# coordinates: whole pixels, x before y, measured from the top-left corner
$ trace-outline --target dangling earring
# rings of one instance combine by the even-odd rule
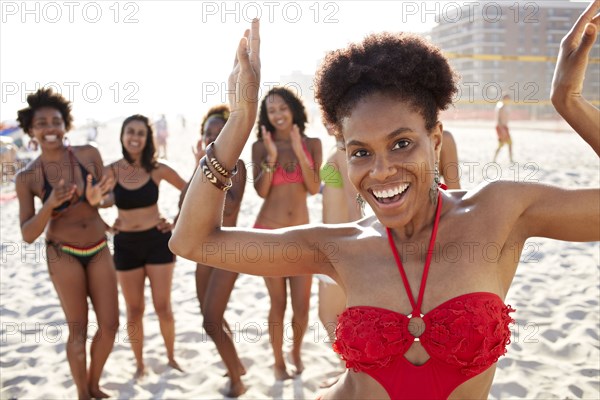
[[[68,137],[66,136],[64,136],[63,139],[63,146],[68,147],[70,147],[70,141]]]
[[[438,194],[440,182],[440,177],[438,165],[438,161],[436,161],[434,167],[434,176],[432,184],[430,190],[430,200],[433,205],[437,205],[438,198]]]
[[[38,146],[39,144],[36,139],[32,137],[29,141],[27,145],[27,149],[34,152],[38,150]]]
[[[357,193],[355,198],[359,211],[361,214],[361,216],[364,215],[364,211],[365,201],[363,197],[358,193]]]

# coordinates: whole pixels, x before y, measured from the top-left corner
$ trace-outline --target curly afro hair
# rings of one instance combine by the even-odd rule
[[[419,36],[411,34],[386,32],[367,36],[362,43],[353,43],[346,48],[330,52],[326,56],[315,77],[316,98],[320,105],[325,122],[334,126],[337,133],[341,132],[341,120],[348,116],[360,100],[374,93],[381,92],[408,103],[423,116],[427,130],[431,130],[437,124],[439,111],[447,109],[457,91],[458,77],[440,50]]]
[[[158,167],[157,155],[153,129],[151,122],[145,115],[136,114],[126,118],[122,124],[120,136],[120,139],[122,147],[122,153],[124,158],[128,163],[133,164],[134,160],[126,149],[123,143],[123,138],[126,127],[131,121],[139,121],[143,123],[147,130],[146,143],[142,151],[141,159],[140,161],[143,168],[149,173],[154,169]]]
[[[223,104],[211,107],[203,118],[200,127],[200,135],[204,137],[205,131],[205,126],[208,120],[214,118],[220,118],[223,122],[227,122],[230,114],[230,107],[226,104]]]
[[[267,112],[267,106],[266,102],[270,95],[279,95],[290,108],[293,116],[293,123],[297,125],[302,136],[305,136],[305,126],[308,120],[305,108],[301,100],[290,90],[284,87],[274,87],[264,97],[260,105],[259,118],[257,125],[257,135],[260,140],[262,138],[261,125],[264,125],[267,131],[271,132],[275,132],[275,127],[270,123]]]
[[[71,113],[71,103],[60,94],[53,91],[52,88],[40,88],[34,93],[27,96],[28,107],[19,110],[17,119],[24,132],[31,135],[30,131],[34,116],[36,111],[41,108],[48,107],[56,109],[61,113],[65,126],[65,130],[68,131],[71,129],[73,120]]]

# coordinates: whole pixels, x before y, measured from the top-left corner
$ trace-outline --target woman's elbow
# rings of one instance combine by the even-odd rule
[[[262,199],[266,199],[269,193],[269,189],[265,190],[255,186],[255,189],[257,193]]]
[[[23,241],[27,243],[27,244],[31,244],[36,240],[39,235],[37,236],[35,236],[33,235],[22,231],[22,235]]]
[[[307,186],[307,190],[310,195],[315,195],[320,192],[320,187],[321,189],[320,181],[318,184],[314,184],[310,185]]]
[[[169,249],[175,254],[180,256],[187,259],[191,248],[182,237],[178,231],[176,227],[168,243]]]

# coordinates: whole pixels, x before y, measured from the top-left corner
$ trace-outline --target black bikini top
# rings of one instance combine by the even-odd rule
[[[136,189],[128,189],[124,187],[117,182],[113,190],[115,202],[115,205],[120,209],[126,210],[147,207],[158,203],[159,193],[158,187],[151,176],[144,185]]]
[[[87,201],[85,195],[87,184],[87,178],[88,172],[82,164],[77,159],[70,148],[67,149],[69,155],[71,175],[74,180],[75,168],[75,163],[79,167],[83,181],[83,188],[82,193],[79,197],[75,191],[71,199],[67,200],[57,207],[53,208],[53,217],[57,216],[62,212],[67,210],[71,206],[83,201]],[[53,188],[47,179],[46,170],[42,162],[43,185],[42,202],[45,203],[51,194]],[[96,179],[92,178],[92,184],[96,184]]]

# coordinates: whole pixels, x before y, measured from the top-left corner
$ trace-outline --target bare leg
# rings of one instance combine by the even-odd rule
[[[283,354],[283,336],[284,330],[283,322],[287,300],[286,283],[285,278],[264,278],[271,301],[271,305],[268,317],[269,330],[269,334],[275,360],[274,372],[276,380],[283,380],[292,378],[287,372]]]
[[[200,264],[196,264],[196,270],[195,274],[196,282],[196,290],[197,296],[202,314],[204,314],[204,300],[206,297],[206,293],[211,274],[215,269],[211,267],[204,265]]]
[[[117,280],[109,248],[104,248],[92,261],[87,268],[90,297],[95,311],[98,324],[98,329],[91,346],[90,365],[88,381],[90,395],[95,398],[106,398],[110,396],[100,390],[99,381],[106,361],[112,350],[119,323]]]
[[[48,246],[48,268],[51,279],[59,297],[69,330],[69,335],[66,347],[67,358],[73,379],[77,389],[79,399],[90,399],[87,376],[86,353],[87,323],[88,323],[87,282],[86,274],[84,269],[75,258],[54,248]]]
[[[499,142],[497,149],[494,155],[493,162],[496,162],[497,157],[501,148],[503,147],[503,143],[501,142]]]
[[[512,141],[510,141],[508,142],[509,152],[510,162],[512,163],[514,162],[513,159],[512,145]]]
[[[226,366],[230,380],[230,389],[226,396],[231,397],[237,397],[245,392],[246,388],[241,379],[241,375],[245,374],[245,370],[238,356],[230,333],[224,329],[226,325],[224,319],[224,315],[230,295],[238,275],[237,273],[215,269],[211,275],[205,298],[204,321],[204,328],[214,342]]]
[[[208,286],[214,271],[218,271],[217,269],[201,264],[196,264],[196,288],[197,296],[199,301],[201,312],[204,316],[204,311],[206,295]],[[230,337],[233,341],[232,332],[226,320],[222,319],[224,325],[223,328]],[[243,371],[242,375],[245,374],[245,370],[243,366],[240,361],[239,369]],[[229,299],[231,288],[227,295]],[[226,372],[224,376],[229,376]]]
[[[161,331],[167,352],[168,361],[168,365],[177,370],[183,371],[174,358],[175,324],[171,304],[171,293],[173,272],[175,263],[170,263],[166,264],[150,264],[145,267],[146,272],[149,278],[152,291],[153,304],[158,317]]]
[[[135,378],[141,378],[145,372],[145,366],[143,360],[143,343],[144,339],[143,318],[145,306],[144,299],[144,290],[146,274],[144,267],[131,270],[117,272],[118,280],[126,303],[127,311],[127,327],[128,339],[131,345],[136,361],[136,367]]]
[[[293,334],[293,346],[291,355],[296,368],[296,374],[300,374],[304,371],[304,366],[301,359],[301,348],[303,339],[308,326],[308,320],[310,304],[310,295],[313,276],[311,275],[290,277],[290,288],[293,312],[292,322]]]

